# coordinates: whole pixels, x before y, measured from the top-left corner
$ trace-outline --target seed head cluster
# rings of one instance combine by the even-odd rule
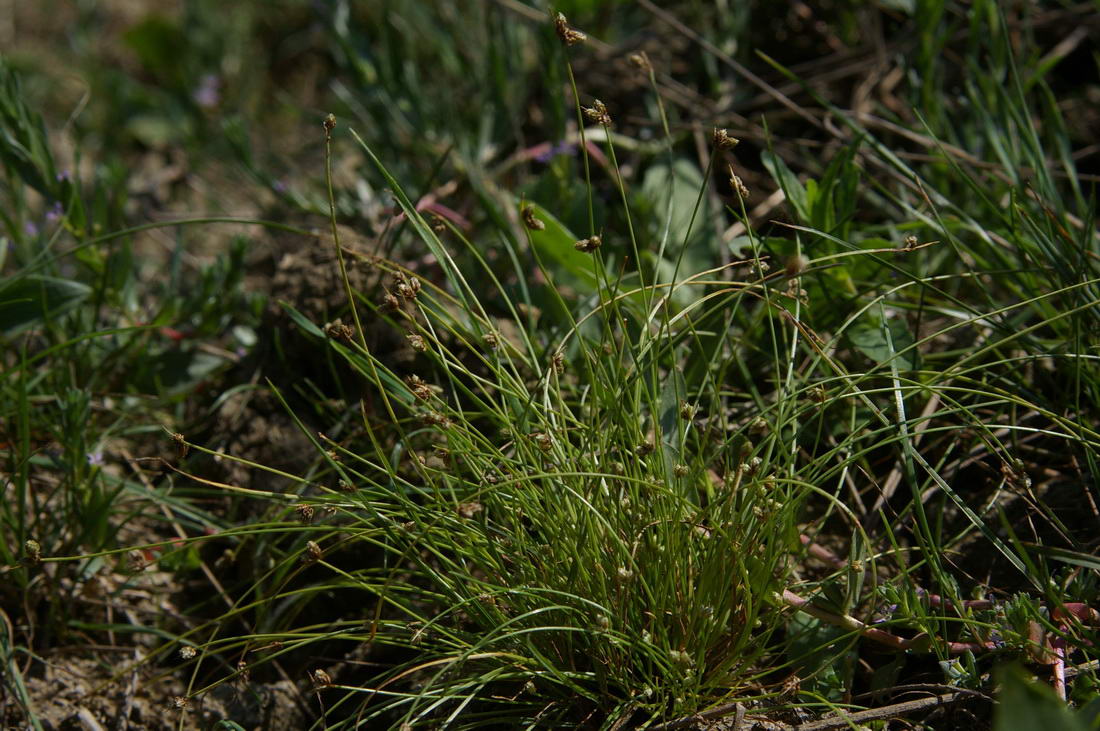
[[[593,107],[587,107],[581,108],[584,114],[590,121],[608,129],[612,124],[612,119],[606,106],[600,99],[593,99]]]
[[[729,181],[731,187],[742,200],[747,200],[750,196],[750,192],[743,182],[740,177],[736,175],[731,166],[729,168],[730,177]]]
[[[395,290],[397,295],[406,300],[412,300],[416,298],[421,288],[420,280],[415,277],[409,277],[399,274],[395,279]]]
[[[650,73],[653,71],[653,67],[647,54],[643,51],[641,52],[633,53],[628,58],[629,62],[636,68],[645,73]]]
[[[339,340],[343,342],[350,342],[354,336],[354,330],[338,318],[324,326],[324,332],[327,337],[331,339]]]
[[[527,205],[522,210],[522,217],[525,225],[529,230],[540,231],[545,229],[545,223],[538,218],[533,206]]]
[[[584,253],[592,253],[602,245],[602,238],[596,234],[591,237],[579,240],[574,243],[574,247],[575,249]]]
[[[713,134],[713,143],[716,148],[726,150],[734,148],[740,141],[730,135],[726,129],[715,128]]]
[[[423,401],[427,401],[431,399],[432,395],[432,391],[431,386],[418,376],[414,374],[409,376],[405,380],[407,386],[415,397]]]
[[[555,31],[562,43],[567,46],[571,46],[586,40],[587,36],[582,32],[576,30],[570,27],[566,18],[562,13],[557,13],[554,20]]]

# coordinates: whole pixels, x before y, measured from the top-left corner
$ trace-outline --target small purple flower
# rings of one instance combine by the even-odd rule
[[[56,201],[46,213],[46,222],[53,223],[59,220],[64,215],[64,210],[60,201]]]
[[[68,169],[57,172],[56,179],[57,182],[62,182],[66,181],[70,179],[70,173]]]
[[[212,108],[217,106],[220,101],[220,80],[218,76],[214,74],[206,74],[201,79],[199,85],[193,93],[193,99],[200,107],[207,108]]]
[[[32,221],[26,221],[24,224],[24,232],[29,236],[37,236],[39,232],[38,226]]]
[[[555,157],[562,155],[571,155],[575,154],[576,150],[575,146],[565,141],[562,141],[551,146],[545,151],[535,156],[535,160],[541,163],[548,163]]]
[[[86,455],[87,463],[91,466],[102,466],[105,464],[104,453],[99,451],[89,453]]]
[[[898,604],[891,604],[884,607],[880,607],[872,621],[872,624],[880,624],[886,622],[893,617],[898,608]]]
[[[286,192],[288,189],[286,182],[282,179],[277,179],[272,183],[272,187],[274,191],[281,194]]]

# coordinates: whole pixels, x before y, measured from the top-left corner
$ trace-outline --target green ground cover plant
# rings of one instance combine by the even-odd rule
[[[1077,100],[1097,87],[1095,59],[1076,87],[1055,73],[1086,39],[1073,29],[1052,49],[1048,35],[1091,15],[1068,5],[923,2],[829,8],[809,40],[798,36],[815,11],[640,2],[537,7],[508,2],[472,3],[468,13],[438,3],[286,4],[279,20],[246,2],[223,24],[204,1],[129,21],[122,36],[141,73],[118,73],[79,45],[93,99],[85,123],[52,129],[9,60],[0,65],[0,285],[3,625],[4,722],[49,729],[69,717],[166,728],[589,728],[890,727],[896,718],[927,728],[1094,728],[1096,720],[1098,392],[1100,247]],[[58,718],[44,706],[46,669],[66,657],[91,658],[90,683]],[[189,191],[157,191],[128,161],[151,150],[193,161]],[[842,70],[872,30],[892,47],[851,65],[871,83],[843,83],[816,73],[822,54]],[[256,78],[263,53],[287,72]],[[152,223],[135,212],[185,211]],[[754,42],[762,27],[787,37]]]

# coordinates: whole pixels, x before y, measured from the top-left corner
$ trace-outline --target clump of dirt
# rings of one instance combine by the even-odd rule
[[[186,438],[229,456],[216,459],[195,453],[177,462],[181,471],[243,487],[276,492],[302,489],[300,483],[234,461],[230,456],[292,474],[306,474],[319,457],[317,449],[295,421],[295,416],[309,429],[347,437],[357,416],[356,402],[366,392],[364,379],[333,357],[327,342],[301,329],[281,303],[286,303],[320,327],[339,318],[350,323],[345,288],[330,237],[282,234],[262,241],[250,260],[247,287],[269,297],[254,350],[207,393],[222,396],[211,413],[208,399],[192,400],[193,426]],[[304,727],[312,714],[307,698],[309,678],[290,667],[292,677],[257,677],[225,683],[198,697],[187,697],[192,664],[175,654],[165,655],[163,636],[141,632],[124,634],[97,632],[87,650],[77,654],[63,649],[41,653],[42,662],[29,663],[22,672],[32,710],[47,729],[177,729],[182,714],[184,728],[210,728],[223,719],[250,729],[294,729]],[[172,632],[184,631],[191,621],[181,608],[194,605],[210,588],[204,581],[188,582],[185,574],[156,569],[159,553],[145,551],[147,563],[138,570],[124,561],[83,582],[87,588],[72,589],[82,618],[91,623],[122,623]],[[379,300],[388,275],[372,264],[372,246],[349,231],[342,231],[350,284],[362,296]],[[415,355],[398,329],[366,317],[368,346],[395,366]],[[170,538],[155,521],[131,521],[119,539],[125,545],[149,544]],[[205,509],[235,519],[270,508],[266,501],[242,501],[226,496],[221,507],[206,502]],[[27,723],[22,706],[14,697],[0,698],[0,724],[21,728]],[[204,551],[208,567],[229,587],[244,568],[230,568]],[[152,467],[142,471],[150,486],[172,472]],[[147,448],[176,464],[167,441]],[[142,551],[130,557],[140,562]]]
[[[138,664],[140,649],[118,647],[125,658],[117,666],[135,665],[134,670],[118,678],[115,665],[106,664],[103,658],[75,654],[53,653],[25,682],[28,695],[33,699],[35,716],[46,731],[102,731],[106,729],[127,729],[131,731],[171,731],[181,727],[191,729],[213,729],[221,721],[231,721],[248,730],[289,731],[305,727],[307,720],[300,689],[287,680],[268,683],[244,682],[222,685],[199,699],[187,699],[185,682],[157,668]],[[0,720],[6,728],[22,728],[28,721],[12,702],[0,705]]]
[[[175,573],[156,569],[154,561],[144,562],[144,553],[136,550],[129,561],[113,568],[106,566],[77,586],[72,577],[60,575],[61,564],[43,565],[40,569],[72,603],[71,613],[89,625],[107,627],[78,645],[62,641],[59,646],[37,651],[33,661],[18,666],[19,681],[0,685],[0,725],[4,728],[28,728],[33,717],[46,731],[124,729],[135,731],[169,731],[181,727],[207,730],[225,719],[248,729],[301,729],[306,715],[301,690],[287,679],[269,683],[238,680],[195,698],[187,680],[192,679],[192,647],[165,645],[163,635],[139,629],[152,626],[168,632],[180,629],[179,581]],[[24,616],[16,629],[24,631],[36,618]],[[23,700],[17,698],[14,688],[24,687]],[[127,626],[140,631],[125,632]]]

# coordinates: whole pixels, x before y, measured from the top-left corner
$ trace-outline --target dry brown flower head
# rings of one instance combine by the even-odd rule
[[[647,54],[643,51],[629,55],[628,59],[631,64],[638,69],[648,74],[654,70]]]
[[[533,206],[527,205],[522,210],[522,216],[525,226],[530,230],[540,231],[545,229],[545,223],[538,218]]]
[[[405,378],[407,386],[414,396],[423,401],[429,401],[432,395],[432,391],[431,386],[418,376],[413,374]]]
[[[605,104],[600,99],[593,99],[593,107],[586,107],[582,108],[583,113],[590,121],[606,128],[611,126],[612,120]]]
[[[713,135],[713,143],[716,148],[721,149],[731,149],[738,145],[740,141],[730,135],[726,129],[715,128]]]
[[[574,242],[574,247],[575,249],[584,253],[592,253],[602,245],[602,241],[601,237],[597,235]]]
[[[467,503],[462,503],[457,506],[457,511],[460,516],[466,519],[471,519],[483,510],[483,504],[476,502],[465,502]]]
[[[350,342],[354,335],[354,330],[349,326],[343,323],[341,319],[337,319],[324,325],[324,332],[327,337],[345,342]]]
[[[566,18],[563,14],[559,12],[554,19],[555,30],[560,40],[567,46],[571,46],[577,43],[585,41],[587,37],[585,34],[570,27]]]
[[[742,200],[747,200],[750,196],[750,192],[738,175],[736,175],[730,166],[730,184],[733,189]]]

